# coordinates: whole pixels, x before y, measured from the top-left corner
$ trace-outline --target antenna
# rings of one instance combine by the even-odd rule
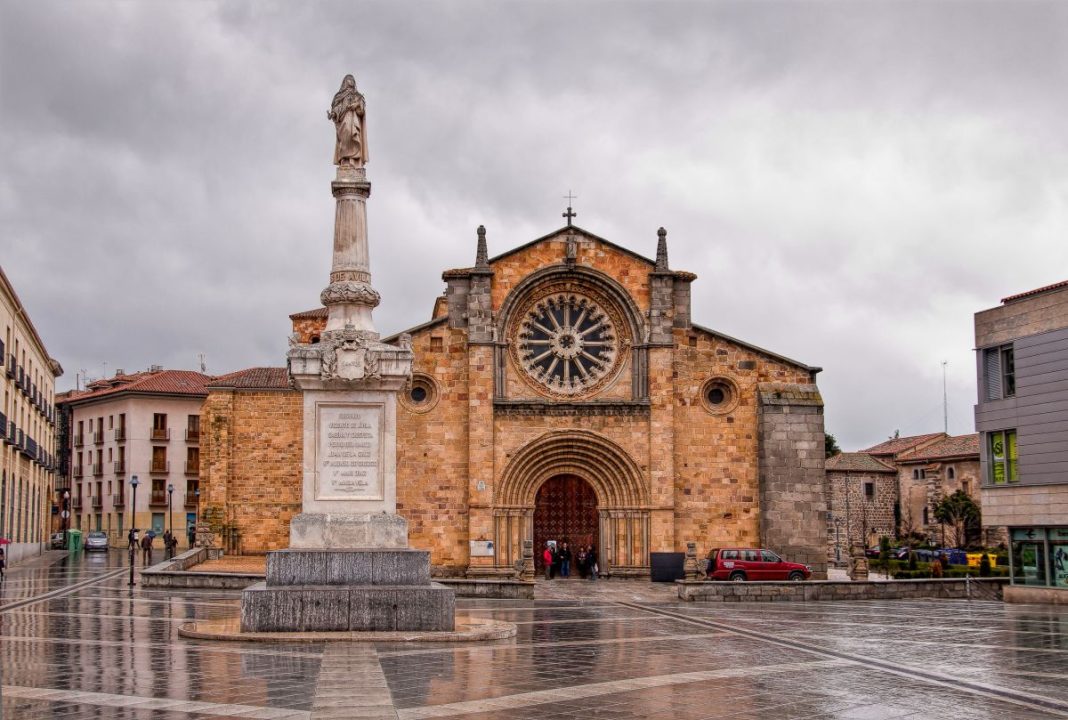
[[[947,360],[942,360],[943,382],[943,404],[944,426],[944,431],[948,436],[948,398],[946,386],[946,376]]]
[[[199,364],[201,374],[206,373],[205,354],[203,353],[198,353]]]

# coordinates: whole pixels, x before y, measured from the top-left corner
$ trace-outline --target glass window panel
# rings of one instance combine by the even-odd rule
[[[1045,562],[1043,551],[1045,546],[1045,542],[1028,542],[1014,541],[1013,546],[1013,580],[1014,584],[1035,585],[1046,585]]]
[[[1068,588],[1068,542],[1055,542],[1049,544],[1049,550],[1050,554],[1049,561],[1052,572],[1052,583],[1055,587],[1062,588]]]

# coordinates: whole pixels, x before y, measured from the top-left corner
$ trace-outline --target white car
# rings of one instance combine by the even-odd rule
[[[106,533],[101,531],[93,531],[87,534],[85,541],[85,549],[87,552],[92,551],[107,551],[109,546],[108,538]]]

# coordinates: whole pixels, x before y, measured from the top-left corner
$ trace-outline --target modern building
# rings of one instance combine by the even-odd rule
[[[1068,602],[1068,280],[1002,299],[1001,305],[975,314],[975,340],[977,352],[978,402],[975,409],[976,427],[980,434],[981,482],[985,524],[1008,526],[1011,543],[1012,586],[1006,591],[1006,600]]]
[[[210,378],[200,373],[154,367],[148,371],[128,374],[119,369],[115,376],[89,383],[84,391],[71,393],[61,404],[61,412],[69,412],[72,528],[107,531],[113,545],[124,546],[130,526],[162,534],[165,529],[173,529],[183,547],[187,545],[186,530],[196,519],[200,471],[200,414]],[[135,494],[132,480],[138,480]]]
[[[697,324],[691,317],[690,286],[697,276],[669,268],[666,233],[659,231],[653,260],[580,228],[569,225],[490,259],[484,230],[480,227],[472,267],[444,271],[445,291],[426,322],[407,331],[416,360],[410,386],[401,394],[397,415],[397,509],[408,521],[410,545],[431,551],[436,573],[510,576],[526,540],[541,548],[550,539],[597,547],[603,572],[648,577],[651,553],[683,551],[690,540],[703,552],[726,543],[769,547],[788,559],[811,564],[817,577],[825,574],[827,509],[822,404],[813,367]],[[289,546],[289,519],[300,511],[304,457],[302,395],[292,388],[283,367],[217,379],[204,406],[202,422],[213,430],[204,441],[204,522],[222,531],[239,534],[241,552],[258,553]],[[295,343],[315,343],[325,329],[325,308],[292,315]],[[408,336],[396,335],[386,341],[408,343]]]
[[[3,445],[0,449],[0,537],[8,540],[5,551],[10,562],[40,553],[49,537],[55,474],[55,425],[54,390],[55,378],[62,374],[62,368],[48,353],[42,340],[5,273],[0,269],[0,356],[3,360],[0,430]]]

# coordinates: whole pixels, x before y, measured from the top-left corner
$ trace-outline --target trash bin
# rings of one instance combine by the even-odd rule
[[[80,552],[83,548],[83,534],[80,530],[72,529],[68,530],[67,547],[70,552]]]

